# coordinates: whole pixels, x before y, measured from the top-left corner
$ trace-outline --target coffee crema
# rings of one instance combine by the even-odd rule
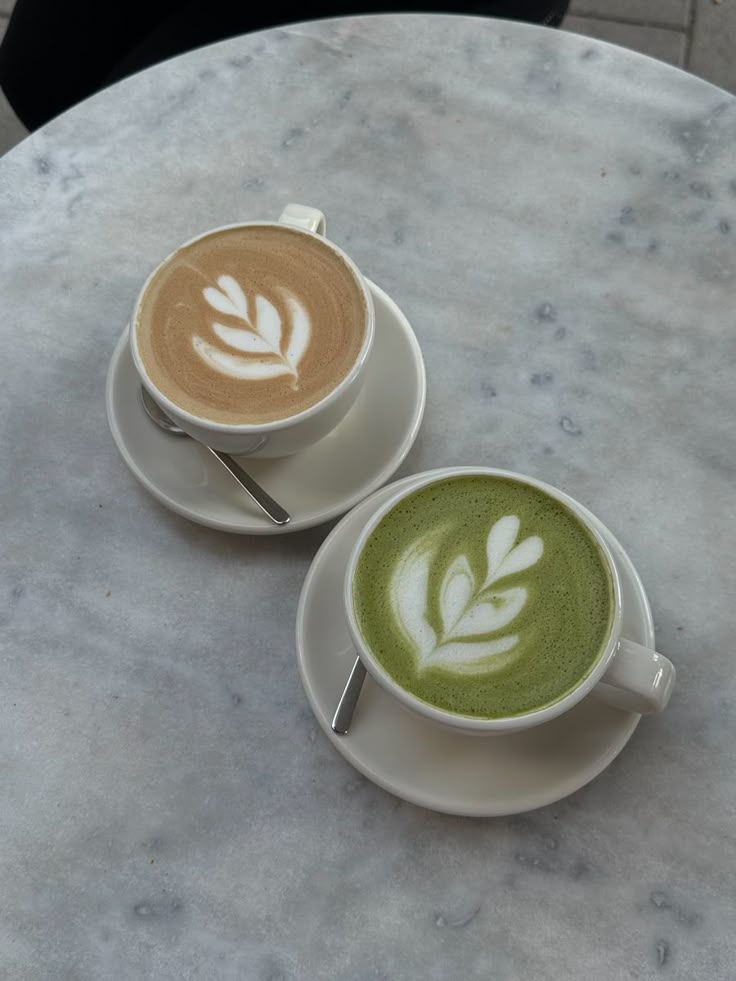
[[[353,607],[362,637],[376,659],[401,687],[431,705],[466,716],[496,718],[518,715],[551,705],[574,689],[588,675],[608,640],[614,615],[613,583],[603,554],[587,528],[566,506],[534,486],[505,477],[470,475],[451,478],[424,487],[400,501],[371,532],[358,559],[352,583]]]
[[[199,417],[225,424],[261,424],[292,417],[320,401],[344,379],[357,360],[365,339],[367,315],[364,295],[350,266],[327,244],[286,226],[252,225],[216,231],[181,248],[156,271],[139,302],[135,327],[138,351],[152,383],[177,406]]]

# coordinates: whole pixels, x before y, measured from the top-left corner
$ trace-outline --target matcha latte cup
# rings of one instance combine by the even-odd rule
[[[675,668],[667,658],[622,636],[622,591],[617,567],[607,543],[577,501],[537,479],[491,468],[457,468],[418,476],[418,482],[387,500],[362,531],[349,557],[344,584],[344,603],[349,630],[360,658],[375,681],[403,705],[435,723],[478,734],[514,731],[538,725],[561,715],[590,694],[620,708],[637,713],[659,712],[666,707],[675,683]]]

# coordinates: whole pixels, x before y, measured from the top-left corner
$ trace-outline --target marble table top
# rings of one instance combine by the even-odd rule
[[[11,979],[450,979],[733,979],[736,961],[736,770],[736,675],[731,628],[736,587],[735,494],[736,99],[673,68],[596,41],[527,25],[445,16],[388,16],[311,23],[230,40],[161,65],[92,98],[38,131],[0,161],[0,234],[2,481],[1,600],[0,977]],[[648,587],[660,649],[676,663],[680,683],[666,714],[643,720],[620,758],[590,785],[556,805],[513,818],[477,820],[440,816],[395,799],[354,772],[317,728],[300,685],[294,658],[294,619],[299,589],[325,528],[264,541],[199,528],[159,506],[132,478],[110,438],[103,406],[107,364],[144,274],[173,246],[207,227],[244,218],[276,217],[291,199],[325,210],[333,238],[407,311],[423,347],[430,385],[424,428],[401,473],[457,463],[494,465],[536,475],[570,492],[600,515],[627,548]]]

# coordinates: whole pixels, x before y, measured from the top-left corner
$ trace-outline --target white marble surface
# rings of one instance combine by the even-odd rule
[[[230,41],[148,71],[86,102],[32,136],[0,161],[0,234],[2,481],[0,796],[0,977],[11,979],[439,979],[734,979],[736,673],[733,650],[735,437],[736,99],[674,69],[588,39],[521,25],[425,16],[323,22]],[[445,818],[399,802],[355,774],[316,728],[300,687],[294,661],[293,620],[301,581],[325,529],[267,541],[236,538],[193,526],[154,503],[130,476],[107,433],[103,396],[106,365],[141,280],[153,263],[178,242],[213,224],[276,215],[288,199],[318,205],[329,215],[332,236],[405,308],[423,344],[431,387],[424,431],[402,472],[454,463],[493,463],[557,483],[599,513],[632,554],[650,593],[661,649],[678,665],[679,687],[665,716],[643,721],[626,750],[600,779],[557,805],[511,820]]]

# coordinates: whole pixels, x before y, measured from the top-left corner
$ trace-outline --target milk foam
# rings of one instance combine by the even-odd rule
[[[486,541],[487,573],[483,582],[477,582],[467,557],[462,554],[455,558],[442,577],[438,600],[442,628],[439,633],[428,623],[427,612],[430,601],[430,582],[440,542],[451,528],[432,529],[410,545],[399,558],[390,577],[389,590],[391,609],[405,638],[411,644],[418,672],[437,667],[465,674],[476,674],[496,671],[510,663],[520,638],[517,632],[501,633],[520,615],[528,600],[528,591],[523,585],[501,590],[490,588],[502,579],[531,567],[542,557],[544,546],[541,536],[530,536],[516,545],[521,520],[515,515],[505,515],[492,525]]]
[[[231,378],[254,381],[270,379],[283,375],[292,375],[298,385],[298,366],[309,345],[312,333],[309,315],[297,298],[286,294],[286,290],[282,290],[289,314],[286,334],[288,339],[284,345],[284,325],[277,309],[266,297],[259,294],[255,296],[255,317],[249,319],[247,298],[241,286],[231,275],[220,275],[217,280],[220,291],[209,286],[202,291],[205,300],[216,311],[228,314],[242,322],[242,327],[228,326],[213,320],[210,328],[224,344],[244,355],[234,355],[221,350],[197,335],[192,336],[192,346],[201,359],[209,366]]]

